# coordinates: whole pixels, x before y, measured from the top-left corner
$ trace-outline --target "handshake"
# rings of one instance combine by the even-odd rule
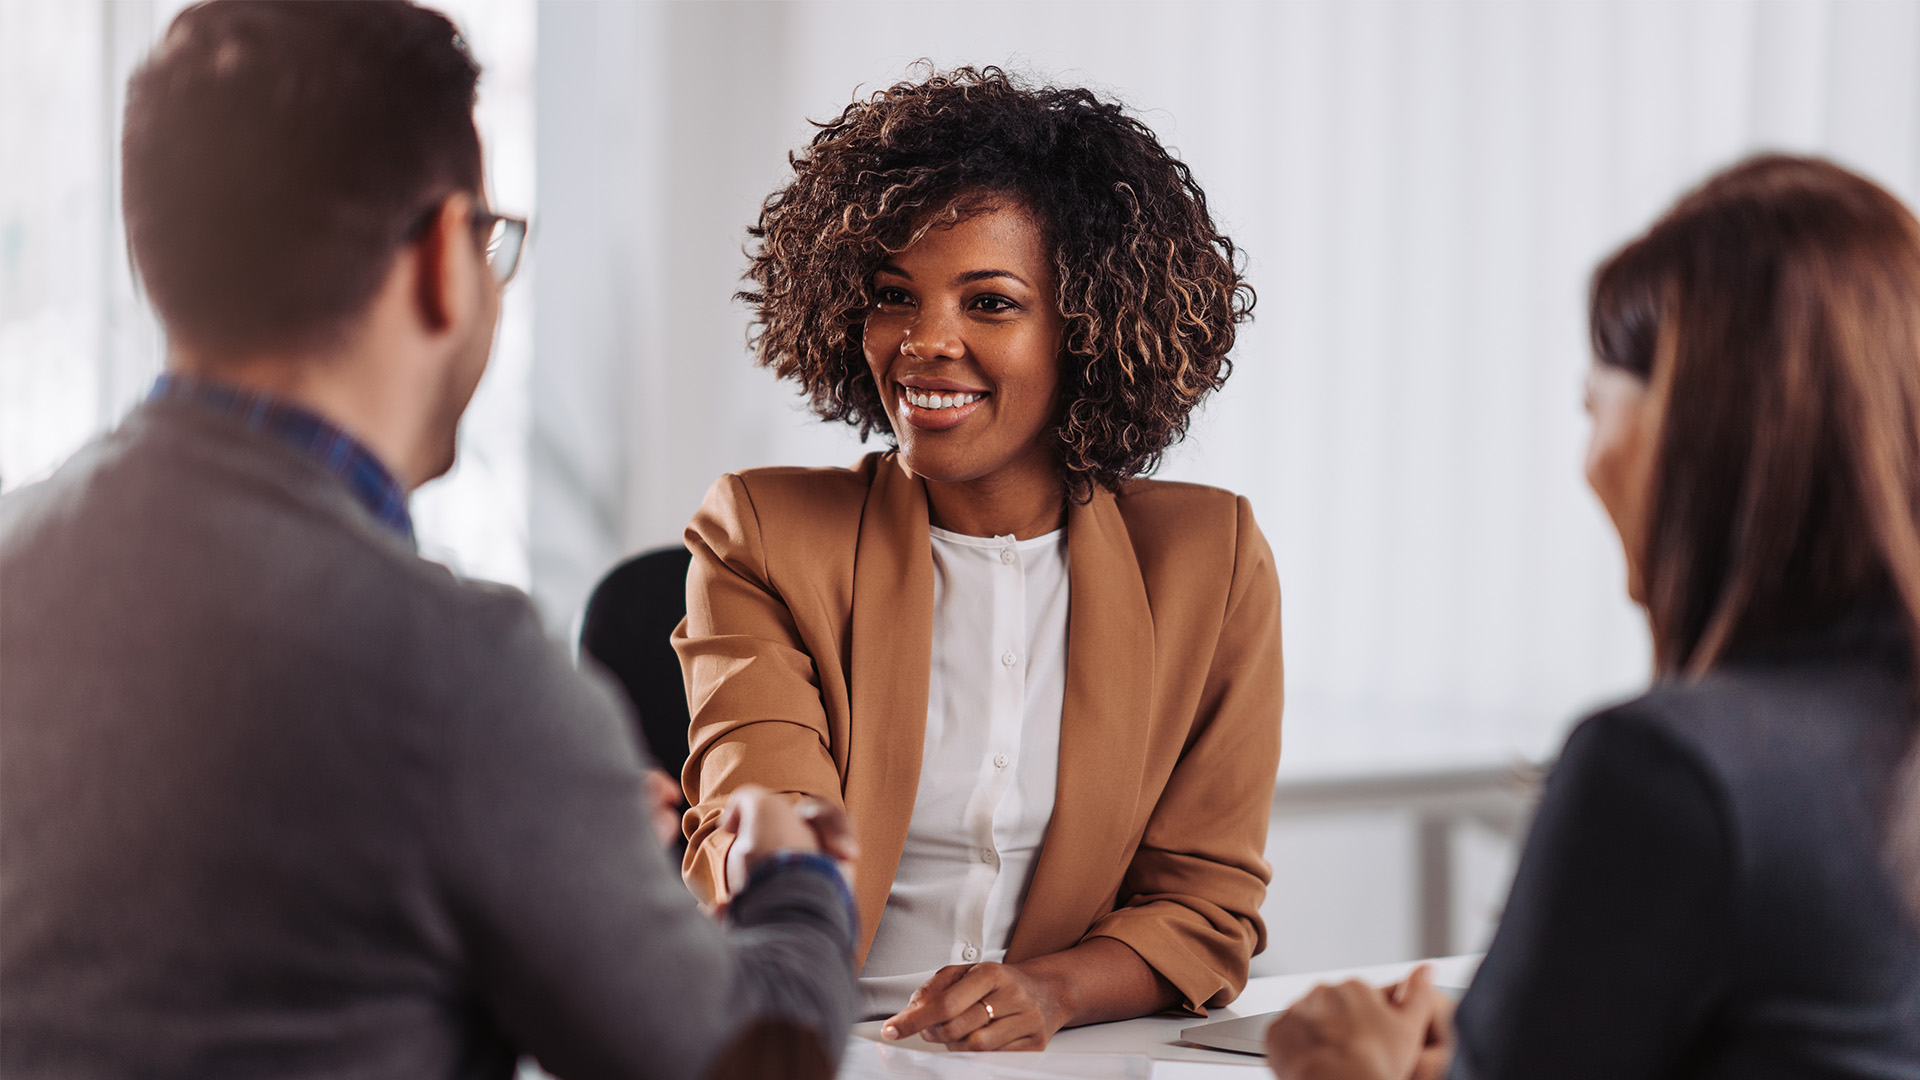
[[[754,869],[769,856],[784,852],[822,853],[834,859],[848,878],[859,849],[845,811],[812,797],[790,798],[756,785],[745,785],[730,796],[718,830],[733,837],[726,861],[726,888],[729,896],[744,889]],[[647,772],[650,815],[657,841],[667,847],[681,835],[680,784],[664,771],[654,767]]]

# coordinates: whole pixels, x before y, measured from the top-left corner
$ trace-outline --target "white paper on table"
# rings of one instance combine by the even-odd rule
[[[1088,1053],[933,1053],[878,1043],[855,1035],[848,1040],[837,1080],[1084,1080],[1152,1080],[1152,1061],[1144,1055]]]

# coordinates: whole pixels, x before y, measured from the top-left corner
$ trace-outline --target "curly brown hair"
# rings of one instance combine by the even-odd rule
[[[789,155],[795,178],[766,199],[752,236],[750,287],[737,295],[755,308],[755,361],[801,384],[818,416],[857,425],[863,440],[874,430],[891,432],[880,393],[862,353],[862,333],[878,265],[936,227],[981,208],[982,196],[1008,196],[1035,216],[1051,249],[1065,329],[1061,361],[1061,404],[1053,434],[1067,491],[1078,501],[1155,469],[1163,453],[1185,435],[1193,408],[1227,379],[1237,324],[1249,318],[1255,301],[1232,241],[1217,230],[1189,167],[1170,155],[1147,126],[1086,89],[1028,85],[996,67],[930,71],[923,80],[902,82],[851,105],[820,128],[804,153]]]

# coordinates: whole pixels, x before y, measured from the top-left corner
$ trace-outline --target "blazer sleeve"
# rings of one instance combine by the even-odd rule
[[[1497,933],[1455,1017],[1458,1041],[1450,1076],[1457,1080],[1485,1080],[1545,1076],[1570,1079],[1674,1075],[1731,991],[1730,978],[1742,960],[1732,928],[1739,925],[1732,819],[1720,789],[1703,761],[1655,722],[1644,703],[1628,703],[1586,720],[1571,735],[1545,787]]]
[[[434,786],[418,796],[433,827],[428,835],[444,917],[446,944],[427,939],[433,956],[456,954],[463,1009],[555,1074],[572,1078],[705,1076],[723,1054],[747,1053],[757,1031],[804,1033],[830,1059],[838,1056],[858,1000],[850,958],[857,927],[838,883],[807,868],[771,869],[733,904],[725,928],[695,909],[649,830],[638,749],[610,688],[578,674],[550,642],[524,598],[466,608],[456,639],[469,643],[450,658],[441,739],[410,747],[433,765]],[[430,911],[426,893],[405,895],[406,911]]]
[[[741,478],[730,473],[714,483],[684,536],[692,557],[687,583],[688,615],[673,636],[688,691],[690,709],[689,756],[681,778],[690,807],[683,822],[689,842],[682,871],[689,888],[706,903],[726,899],[725,857],[732,838],[716,829],[728,795],[744,784],[757,784],[779,793],[813,796],[840,806],[840,776],[829,750],[827,720],[814,664],[789,609],[770,582],[766,548],[750,493]]]
[[[1126,943],[1179,991],[1185,1009],[1201,1015],[1205,1005],[1225,1005],[1244,989],[1251,957],[1265,945],[1266,932],[1259,911],[1271,873],[1264,852],[1279,757],[1283,688],[1279,582],[1270,549],[1253,520],[1249,502],[1239,498],[1233,575],[1218,642],[1186,745],[1148,821],[1142,840],[1123,878],[1116,910],[1094,924],[1086,937],[1106,936]]]

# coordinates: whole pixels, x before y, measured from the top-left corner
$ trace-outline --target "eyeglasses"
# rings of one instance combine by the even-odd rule
[[[501,214],[476,206],[469,221],[481,245],[497,286],[505,286],[516,272],[529,230],[527,218]],[[438,202],[425,210],[406,233],[409,242],[415,241],[425,234],[441,210]]]
[[[527,218],[498,214],[482,209],[475,209],[472,222],[477,235],[481,235],[485,254],[497,285],[505,286],[515,274],[528,235],[529,223]]]

